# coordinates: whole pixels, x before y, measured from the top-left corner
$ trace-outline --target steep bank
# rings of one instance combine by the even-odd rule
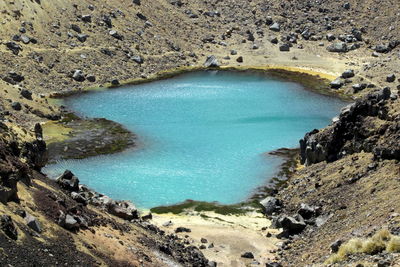
[[[396,94],[398,83],[398,56],[399,22],[396,18],[399,7],[397,1],[353,0],[345,2],[323,1],[293,1],[289,3],[278,1],[150,1],[106,1],[102,2],[85,0],[75,4],[65,1],[1,1],[2,26],[0,30],[0,101],[1,113],[2,131],[5,147],[10,150],[7,161],[16,161],[13,170],[22,170],[21,164],[32,169],[25,156],[16,151],[35,139],[32,129],[36,123],[61,118],[61,112],[47,98],[48,94],[82,89],[147,76],[158,71],[189,65],[202,65],[207,55],[215,54],[221,65],[298,67],[338,76],[347,68],[354,69],[357,76],[336,82],[342,91],[357,97],[387,86]],[[295,248],[280,250],[283,265],[305,265],[314,262],[322,264],[329,252],[328,243],[342,232],[344,241],[354,236],[365,236],[370,230],[381,227],[384,218],[389,218],[390,228],[395,234],[397,207],[390,196],[397,195],[397,186],[391,178],[397,176],[398,164],[396,159],[379,158],[376,173],[347,184],[339,179],[349,180],[370,164],[375,163],[373,148],[363,151],[369,144],[358,141],[364,137],[378,140],[367,140],[371,145],[396,147],[388,142],[396,130],[386,122],[379,117],[371,119],[369,114],[361,121],[354,121],[355,132],[338,135],[347,139],[345,150],[340,144],[337,151],[354,153],[347,156],[328,153],[338,160],[330,163],[320,162],[300,170],[297,177],[281,195],[288,212],[296,210],[301,199],[310,195],[307,201],[311,203],[320,199],[333,203],[324,207],[336,222],[332,227],[340,227],[338,231],[314,230],[301,237],[299,242],[285,247]],[[9,191],[8,177],[13,177],[12,182],[25,179],[26,175],[14,175],[7,166],[1,165],[2,192]],[[6,255],[11,255],[16,243],[1,233],[2,247]],[[14,216],[12,211],[21,207],[9,201],[7,205],[1,204],[5,214]],[[330,206],[336,204],[336,199],[347,202],[331,213]],[[16,259],[9,257],[4,259],[9,264],[26,265],[18,261],[22,256]],[[313,176],[330,182],[322,183],[323,191],[319,191],[320,182],[312,182]],[[396,110],[399,103],[395,101],[388,106],[389,113]],[[342,168],[347,168],[354,155],[354,163],[348,175]],[[355,143],[349,142],[347,138],[358,133],[361,137],[357,137]],[[50,253],[59,256],[59,261],[69,263],[69,259],[59,254]],[[25,229],[25,222],[13,217],[20,225],[19,229]],[[44,262],[52,257],[44,252],[40,260]],[[326,47],[334,45],[331,49],[339,52],[329,52]],[[156,252],[151,259],[156,260],[160,257]],[[76,235],[64,231],[69,238]],[[374,187],[370,189],[368,183],[373,181]],[[365,217],[357,212],[364,209]],[[366,257],[367,261],[374,262],[374,258]],[[30,203],[41,202],[28,198]],[[26,243],[34,247],[39,243]],[[147,258],[139,254],[138,260]],[[37,151],[29,155],[39,155]],[[28,207],[28,212],[36,212]]]

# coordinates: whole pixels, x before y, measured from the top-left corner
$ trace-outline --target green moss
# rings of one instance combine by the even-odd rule
[[[209,202],[188,200],[179,204],[168,206],[161,206],[152,208],[151,212],[160,214],[167,213],[179,214],[189,210],[193,210],[198,212],[205,211],[212,211],[219,214],[226,215],[241,215],[245,214],[250,211],[254,211],[261,212],[262,208],[258,201],[254,201],[244,202],[236,204],[230,205],[222,205],[215,202]]]
[[[63,114],[63,116],[61,120],[59,122],[63,123],[67,123],[71,122],[75,120],[79,120],[80,118],[76,115],[73,113],[65,113],[67,114]]]

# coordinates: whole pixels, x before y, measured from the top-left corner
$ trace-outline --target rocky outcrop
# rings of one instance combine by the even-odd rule
[[[309,165],[323,161],[332,162],[346,155],[362,151],[374,153],[377,158],[390,159],[400,159],[400,147],[399,143],[400,137],[399,131],[400,123],[400,117],[388,116],[388,104],[396,100],[391,98],[391,93],[389,88],[385,88],[378,92],[370,94],[364,98],[344,108],[335,122],[322,131],[314,130],[306,134],[304,138],[300,140],[301,156],[301,164]],[[374,124],[379,124],[379,127],[375,127]]]
[[[25,142],[21,150],[21,154],[20,156],[25,159],[26,159],[27,163],[34,169],[40,171],[42,167],[44,167],[46,164],[48,160],[48,154],[46,144],[43,138],[42,128],[40,124],[38,123],[37,123],[34,128],[35,136],[36,136],[36,140],[32,142]]]

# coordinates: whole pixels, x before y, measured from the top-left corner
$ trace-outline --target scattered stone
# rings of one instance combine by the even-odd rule
[[[78,33],[82,33],[82,32],[81,28],[77,25],[75,24],[71,24],[71,29]]]
[[[116,86],[120,85],[120,83],[118,79],[113,79],[112,81],[111,79],[111,84],[112,86]]]
[[[173,225],[172,221],[168,221],[164,223],[163,224],[164,227],[168,227]]]
[[[344,84],[345,83],[343,79],[342,78],[338,78],[336,79],[330,83],[331,88],[334,89],[340,89]]]
[[[32,100],[32,92],[30,92],[30,91],[26,89],[22,89],[20,93],[21,96],[29,100]]]
[[[329,41],[334,41],[336,38],[333,34],[329,33],[326,35],[326,39]]]
[[[331,253],[337,253],[339,249],[343,242],[342,240],[337,240],[330,245]]]
[[[24,44],[28,44],[32,41],[31,40],[28,36],[24,35],[21,35],[20,40],[21,38],[21,40]]]
[[[375,46],[374,50],[376,51],[374,52],[381,53],[387,53],[391,50],[390,49],[387,45],[380,44],[380,45]]]
[[[27,213],[25,219],[26,222],[29,227],[38,233],[41,233],[42,231],[41,226],[37,219],[33,216]]]
[[[252,252],[246,252],[242,254],[241,257],[243,258],[254,259],[254,256]]]
[[[299,214],[305,219],[309,219],[314,216],[316,215],[316,210],[315,208],[308,205],[309,204],[301,203],[300,209],[298,210],[298,214]]]
[[[119,202],[112,201],[108,206],[108,212],[113,215],[123,219],[128,220],[139,219],[139,213],[136,207],[129,201],[117,201]]]
[[[345,79],[354,77],[355,75],[354,70],[350,69],[349,69],[345,71],[344,71],[341,76],[341,77]]]
[[[95,82],[96,80],[96,79],[95,75],[88,74],[86,77],[86,79],[90,82]]]
[[[282,267],[282,265],[280,263],[276,262],[269,262],[271,263],[266,263],[266,267]]]
[[[88,201],[82,193],[72,192],[71,193],[71,198],[76,201],[76,202],[81,203],[86,205]]]
[[[201,238],[201,243],[208,243],[208,240],[204,238]]]
[[[92,16],[90,15],[82,15],[81,20],[82,18],[82,21],[89,23],[93,22],[92,21]]]
[[[6,45],[7,48],[12,51],[14,55],[18,55],[21,50],[22,52],[22,50],[21,46],[20,46],[14,42],[7,42]]]
[[[230,53],[232,55],[237,55],[237,51],[235,50],[231,50]]]
[[[283,52],[287,52],[290,51],[290,47],[289,44],[285,43],[284,43],[279,46],[279,50]]]
[[[131,59],[135,62],[139,64],[143,64],[144,61],[142,57],[140,56],[132,56]]]
[[[280,31],[280,24],[276,22],[272,24],[269,28],[269,29],[273,31],[278,32]]]
[[[273,44],[278,44],[278,42],[279,42],[277,37],[271,37],[270,42]]]
[[[140,13],[138,13],[136,14],[139,19],[146,21],[148,20],[146,16]]]
[[[77,34],[77,36],[76,36],[79,41],[81,42],[85,42],[87,40],[88,36],[89,35],[83,34]]]
[[[6,82],[14,85],[25,80],[24,76],[21,75],[13,71],[11,71],[5,76],[1,78]]]
[[[218,61],[214,55],[210,55],[212,56],[208,56],[204,64],[205,67],[212,67],[210,68],[218,67],[220,66],[218,62]]]
[[[183,227],[178,227],[177,229],[176,227],[175,233],[190,232],[191,232],[191,229]]]
[[[306,225],[304,221],[302,220],[301,215],[299,219],[297,219],[293,217],[288,216],[284,216],[278,219],[278,223],[283,230],[283,232],[289,234],[287,235],[292,235],[300,233],[305,229]]]
[[[56,179],[57,182],[62,188],[67,190],[70,191],[78,192],[79,190],[79,180],[71,171],[67,170],[63,173],[63,174]]]
[[[72,216],[68,214],[65,216],[64,227],[69,230],[74,230],[79,228],[79,224],[77,220]]]
[[[390,83],[394,82],[396,78],[395,74],[391,74],[386,77],[386,81]]]
[[[355,84],[351,87],[353,88],[353,92],[356,93],[363,90],[367,87],[367,84]]]
[[[119,40],[123,40],[124,39],[122,35],[120,34],[115,30],[111,30],[110,32],[109,30],[109,34],[113,37]]]
[[[348,48],[346,43],[342,42],[338,42],[334,43],[330,44],[332,45],[327,46],[327,50],[330,52],[332,52],[343,53],[348,52]]]
[[[244,57],[240,56],[235,60],[239,63],[243,63],[243,58]]]
[[[268,196],[270,197],[267,197],[261,201],[260,200],[260,204],[264,207],[264,210],[265,214],[270,215],[271,215],[275,212],[280,210],[282,207],[282,202],[278,199],[274,197]]]
[[[75,70],[72,76],[72,78],[76,81],[81,82],[85,81],[85,77],[82,71],[83,70]]]
[[[144,220],[152,220],[153,216],[152,217],[152,213],[150,213],[141,217],[143,221]]]
[[[14,110],[19,111],[22,109],[22,104],[21,106],[20,102],[13,102],[11,105],[11,106]]]

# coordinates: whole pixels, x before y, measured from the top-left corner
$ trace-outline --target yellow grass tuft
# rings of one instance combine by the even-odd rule
[[[385,250],[388,252],[400,252],[400,237],[391,235],[387,229],[383,229],[374,234],[371,238],[365,239],[352,239],[347,242],[340,247],[337,253],[332,255],[326,260],[325,264],[332,264],[340,262],[346,259],[348,255],[354,254],[361,253],[372,255],[381,252]]]

